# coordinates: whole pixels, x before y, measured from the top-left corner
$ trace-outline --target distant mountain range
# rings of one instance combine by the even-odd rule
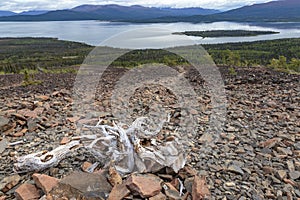
[[[8,13],[4,16],[0,17],[0,21],[52,21],[75,20],[95,20],[118,21],[129,21],[137,19],[141,20],[157,18],[162,17],[183,17],[197,15],[201,14],[202,15],[212,14],[219,13],[220,11],[211,9],[195,8],[167,8],[145,7],[136,5],[132,6],[123,6],[111,4],[112,5],[82,5],[71,9],[51,11],[38,14],[35,12],[25,12],[18,14]],[[27,13],[33,13],[30,15]]]
[[[131,6],[123,6],[111,4],[112,5],[82,5],[71,9],[51,11],[30,11],[17,14],[9,11],[0,11],[0,21],[61,21],[84,20],[95,20],[112,21],[133,22],[141,23],[154,22],[191,22],[195,23],[200,22],[229,21],[254,22],[289,21],[300,21],[300,0],[279,0],[260,4],[256,4],[235,9],[224,12],[221,12],[217,10],[198,8],[167,8],[145,7],[137,5]]]
[[[9,11],[0,11],[0,17],[7,16],[25,15],[39,15],[44,14],[50,11],[44,10],[33,10],[31,11],[26,11],[19,13],[17,13]]]
[[[238,21],[271,21],[269,22],[276,21],[300,21],[300,0],[281,0],[279,1],[274,1],[266,3],[260,4],[255,4],[251,6],[247,6],[240,8],[231,10],[226,12],[215,14],[210,16],[213,20]],[[198,17],[199,20],[202,17]]]

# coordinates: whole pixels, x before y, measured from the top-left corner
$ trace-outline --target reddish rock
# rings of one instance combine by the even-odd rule
[[[7,197],[5,196],[0,196],[0,200],[6,200]]]
[[[81,118],[79,117],[68,117],[67,120],[72,123],[76,122]]]
[[[59,91],[55,91],[50,95],[55,96],[56,96],[62,92]]]
[[[43,106],[43,102],[39,101],[35,101],[33,102],[36,107],[42,107]]]
[[[36,112],[28,110],[28,111],[24,113],[24,116],[30,118],[37,118],[37,116],[38,116]]]
[[[84,162],[81,166],[81,168],[84,172],[88,172],[88,170],[87,169],[92,166],[92,163],[88,162]],[[61,142],[61,144],[62,144],[62,143]]]
[[[122,178],[120,174],[116,171],[115,167],[112,167],[112,165],[109,169],[109,177],[108,179],[112,186],[114,186],[118,184],[122,184]]]
[[[221,185],[222,184],[222,180],[218,179],[215,179],[215,183],[218,185]]]
[[[297,184],[292,180],[284,178],[283,181],[287,184],[289,184],[295,187]]]
[[[34,97],[36,98],[34,99],[41,101],[45,101],[49,100],[50,97],[46,95],[39,95]]]
[[[270,139],[260,143],[260,146],[266,148],[271,148],[275,146],[275,145],[281,141],[281,138],[274,138]]]
[[[165,195],[164,194],[160,192],[159,194],[149,198],[149,200],[166,200],[167,199]]]
[[[18,200],[36,200],[40,198],[40,195],[37,188],[34,185],[26,183],[24,184],[23,184],[15,190],[15,195]]]
[[[59,180],[57,178],[51,177],[47,175],[35,173],[35,174],[32,175],[33,179],[35,182],[35,183],[38,187],[42,189],[45,194],[49,193],[52,189],[54,187],[57,185]]]
[[[143,198],[147,198],[152,197],[160,193],[160,192],[162,188],[161,186],[162,180],[158,177],[152,174],[132,174],[128,179],[126,184],[127,186],[131,191],[134,195],[139,195]]]
[[[130,190],[127,188],[125,183],[121,184],[118,184],[114,186],[110,194],[109,193],[109,197],[108,200],[122,200],[122,199],[130,194]]]
[[[21,137],[25,135],[25,133],[29,130],[25,128],[20,131],[12,135],[12,136],[17,137]]]
[[[170,183],[176,188],[178,189],[179,187],[179,183],[180,185],[178,178],[174,178]]]
[[[23,121],[26,121],[26,119],[23,115],[16,113],[12,113],[12,116],[17,117],[15,118],[19,119]]]
[[[45,109],[42,107],[37,107],[39,108],[35,108],[34,111],[37,115],[41,115],[44,111]]]
[[[20,126],[24,126],[26,123],[26,121],[18,120],[17,119],[17,124],[22,125]]]
[[[4,135],[11,135],[12,132],[14,132],[16,126],[16,122],[12,122],[14,123],[10,124],[10,128],[3,132]]]
[[[211,194],[208,187],[206,183],[206,181],[204,177],[195,176],[194,179],[192,189],[192,199],[195,200],[201,200],[207,198],[209,198]]]
[[[60,142],[61,146],[62,145],[66,144],[70,142],[70,139],[67,137],[63,137],[61,141]]]
[[[185,166],[183,169],[187,174],[188,177],[191,177],[197,175],[198,172],[196,172],[198,171],[193,168],[189,166]]]
[[[191,167],[190,166],[186,166],[180,170],[179,173],[179,177],[183,179],[185,179],[189,177],[195,177],[193,176],[197,175],[197,171]]]

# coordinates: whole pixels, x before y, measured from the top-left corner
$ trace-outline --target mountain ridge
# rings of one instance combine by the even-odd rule
[[[155,18],[160,17],[173,16],[191,16],[195,14],[213,14],[221,11],[211,9],[195,8],[166,8],[146,7],[137,5],[129,6],[123,6],[115,4],[101,5],[92,5],[87,4],[68,9],[51,11],[38,15],[32,15],[30,16],[22,14],[18,15],[0,17],[0,21],[53,21],[76,20],[94,20],[117,21],[130,21],[136,19],[142,19],[142,20]]]
[[[155,23],[162,22],[166,23],[171,22],[190,22],[194,23],[224,21],[249,22],[265,22],[288,21],[295,21],[300,22],[300,0],[281,0],[279,1],[274,1],[242,7],[223,12],[216,10],[191,7],[189,8],[169,8],[147,7],[137,5],[127,6],[123,6],[115,4],[97,5],[84,4],[70,9],[51,11],[38,15],[23,15],[25,14],[0,17],[0,21],[61,21],[84,20],[91,20],[114,21],[122,22],[145,23]]]

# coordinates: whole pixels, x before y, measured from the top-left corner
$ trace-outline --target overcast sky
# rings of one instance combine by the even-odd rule
[[[210,8],[224,10],[240,7],[245,5],[249,5],[257,3],[262,3],[267,2],[272,0],[106,0],[84,0],[86,1],[80,0],[63,0],[59,1],[47,0],[0,0],[0,10],[8,10],[18,12],[30,10],[52,10],[61,9],[72,8],[79,5],[86,4],[110,4],[133,5],[153,6],[158,7],[197,7]]]

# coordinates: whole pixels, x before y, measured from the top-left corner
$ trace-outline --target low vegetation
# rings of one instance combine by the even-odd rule
[[[75,66],[80,65],[84,60],[88,54],[95,47],[84,44],[75,42],[63,41],[51,38],[4,38],[0,40],[1,49],[0,60],[0,74],[11,73],[24,73],[24,69],[30,74],[34,74],[38,72],[49,73],[72,73],[76,72]],[[231,67],[245,66],[249,67],[256,66],[267,66],[279,70],[294,73],[300,73],[300,38],[284,39],[265,41],[235,43],[202,45],[212,57],[216,64]],[[162,63],[169,66],[184,65],[189,63],[187,61],[176,55],[164,50],[148,49],[144,50],[134,50],[120,57],[111,64],[112,66],[130,68],[148,63]],[[111,48],[105,47],[108,53],[113,52]]]
[[[22,84],[24,86],[33,85],[37,85],[42,83],[42,81],[40,80],[36,80],[35,77],[36,72],[31,70],[26,70],[26,69],[22,71],[24,75],[24,78]]]

